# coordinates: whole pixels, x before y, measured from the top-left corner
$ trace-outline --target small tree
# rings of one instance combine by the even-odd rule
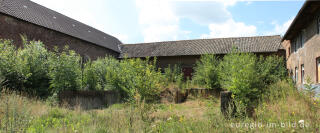
[[[30,94],[33,94],[42,97],[46,97],[50,95],[51,91],[50,89],[49,91],[49,60],[48,62],[49,53],[41,42],[37,41],[32,41],[28,42],[25,38],[24,40],[24,49],[18,51],[18,56],[17,56],[21,62],[23,73],[25,77],[24,85],[23,85],[26,90],[24,90]]]
[[[248,107],[252,107],[256,105],[263,91],[262,90],[262,86],[261,88],[262,81],[258,73],[257,67],[256,63],[257,59],[255,55],[247,53],[243,53],[233,52],[233,53],[226,55],[223,59],[219,66],[220,68],[219,76],[220,82],[223,88],[225,88],[229,90],[233,93],[235,99],[246,105]]]
[[[106,76],[107,82],[107,86],[114,90],[118,90],[123,97],[130,101],[138,98],[141,100],[145,100],[148,102],[154,101],[159,99],[159,95],[161,91],[163,84],[163,77],[160,71],[156,69],[155,65],[156,59],[153,62],[148,59],[143,60],[139,59],[126,59],[122,60],[118,63],[114,63],[107,66],[107,72]],[[136,97],[136,95],[140,95]]]
[[[68,50],[67,46],[61,54],[52,53],[49,60],[50,62],[50,68],[49,75],[51,80],[50,83],[50,87],[54,89],[54,92],[58,92],[62,90],[76,90],[81,88],[81,67],[80,63],[81,57],[73,51],[72,50]]]
[[[18,54],[17,50],[13,44],[12,41],[8,40],[0,40],[0,76],[2,80],[1,82],[1,86],[6,88],[15,90],[19,91],[23,91],[25,89],[24,88],[23,84],[26,78],[24,74],[23,73],[23,65],[21,60],[20,59],[22,58],[18,58]]]
[[[216,91],[220,91],[220,87],[221,89],[218,79],[218,70],[219,60],[212,54],[208,55],[205,55],[201,56],[200,60],[196,63],[195,71],[193,79],[193,83],[203,86],[210,89],[215,89]]]

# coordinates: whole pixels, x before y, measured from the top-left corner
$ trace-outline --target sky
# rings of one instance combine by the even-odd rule
[[[211,38],[234,37],[270,35],[283,35],[286,31],[302,6],[304,2],[303,0],[270,0],[268,1],[252,0],[166,0],[30,0],[56,11],[118,38],[122,43],[129,44],[148,42],[183,40]]]

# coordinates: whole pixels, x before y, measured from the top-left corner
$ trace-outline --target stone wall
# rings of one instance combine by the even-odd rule
[[[120,101],[120,94],[114,91],[64,91],[58,94],[59,100],[59,104],[63,106],[65,106],[71,108],[81,107],[83,109],[97,109],[107,107],[113,104],[121,102]]]
[[[70,36],[66,34],[42,27],[13,17],[0,13],[0,39],[8,39],[13,40],[16,46],[21,47],[22,45],[21,35],[26,35],[29,40],[34,40],[38,41],[39,40],[43,42],[49,50],[53,50],[56,45],[59,49],[63,49],[65,45],[68,45],[70,49],[74,50],[78,53],[83,56],[88,57],[95,59],[99,57],[103,57],[106,55],[111,55],[117,57],[119,56],[119,53],[101,46]]]

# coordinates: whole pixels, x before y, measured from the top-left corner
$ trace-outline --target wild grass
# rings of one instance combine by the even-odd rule
[[[213,132],[319,132],[320,116],[320,103],[307,95],[298,91],[289,83],[282,81],[271,86],[268,94],[255,110],[255,117],[251,118],[246,117],[238,118],[225,119],[220,112],[220,103],[218,98],[214,97],[206,99],[194,99],[181,104],[148,104],[143,101],[138,101],[134,104],[130,103],[116,104],[106,109],[92,110],[82,110],[79,108],[72,110],[56,106],[50,105],[46,102],[35,99],[29,99],[15,93],[8,93],[2,92],[0,98],[0,132],[55,132],[88,132],[92,133],[107,132],[139,132],[163,132],[167,133]]]

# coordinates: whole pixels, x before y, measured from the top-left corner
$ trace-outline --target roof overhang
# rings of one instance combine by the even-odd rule
[[[301,30],[305,28],[306,24],[311,22],[314,18],[320,9],[320,1],[314,0],[306,0],[306,2],[305,2],[295,18],[289,27],[287,31],[283,37],[281,41],[282,42],[285,40],[290,40],[294,38]]]

